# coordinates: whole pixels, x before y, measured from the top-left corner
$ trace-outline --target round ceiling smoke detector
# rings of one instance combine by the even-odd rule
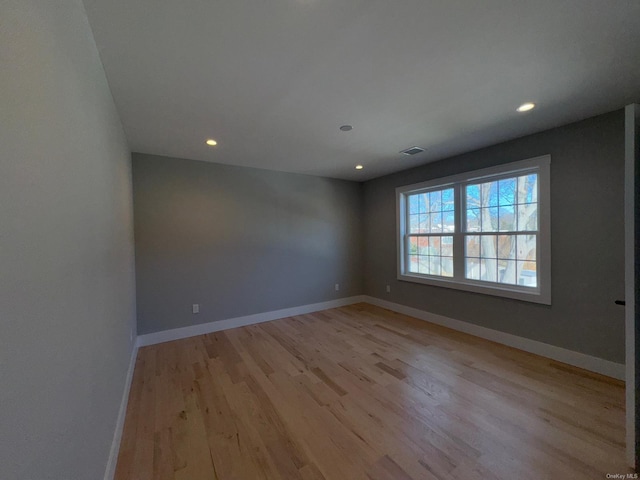
[[[353,127],[352,125],[343,125],[339,127],[340,130],[345,132],[350,131],[354,128]]]

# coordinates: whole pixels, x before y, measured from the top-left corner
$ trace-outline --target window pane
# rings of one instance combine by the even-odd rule
[[[417,195],[418,199],[418,207],[419,213],[424,213],[427,211],[426,206],[426,195],[428,194],[419,194]]]
[[[454,200],[454,189],[450,188],[451,189],[446,189],[442,191],[442,209],[445,211],[452,211],[455,209]]]
[[[411,255],[415,255],[418,254],[418,237],[409,237],[409,252],[407,252]]]
[[[441,257],[437,256],[431,256],[433,257],[428,257],[430,262],[430,273],[433,275],[440,275],[441,273]]]
[[[455,232],[455,213],[452,211],[445,211],[442,215],[443,227],[443,231],[446,232]]]
[[[465,250],[465,255],[468,257],[480,257],[480,237],[476,235],[466,235]]]
[[[537,287],[537,263],[530,261],[517,261],[517,284],[523,286],[533,287]]]
[[[467,279],[478,280],[480,279],[480,260],[477,258],[467,258],[465,262],[466,263],[465,276]]]
[[[498,180],[497,181],[484,183],[480,185],[481,195],[481,207],[498,207]]]
[[[429,229],[429,215],[427,214],[420,214],[419,217],[419,226],[417,234],[418,233],[428,233]]]
[[[453,276],[453,236],[408,236],[408,246],[409,252],[407,270],[410,273],[417,273],[431,275]]]
[[[480,231],[481,219],[481,213],[480,209],[468,209],[466,213],[466,224],[467,222],[466,231],[469,232],[475,232]]]
[[[429,260],[428,262],[429,257],[425,256],[419,256],[418,259],[418,271],[419,273],[428,274],[429,272]]]
[[[441,241],[440,237],[430,237],[429,242],[429,255],[435,255],[439,256],[441,253]]]
[[[484,258],[480,260],[481,267],[480,274],[480,279],[486,281],[497,282],[497,269],[498,265],[496,259],[486,259]]]
[[[506,206],[499,206],[499,231],[516,231],[516,225],[515,206],[511,205]]]
[[[449,236],[445,236],[441,237],[441,255],[445,257],[452,257],[453,255],[453,237]]]
[[[409,233],[419,233],[420,231],[420,226],[419,224],[420,216],[416,214],[412,214],[410,215],[409,216]]]
[[[453,277],[453,258],[449,257],[442,257],[441,260],[441,272],[442,276],[451,277]]]
[[[453,237],[449,236],[440,237],[440,236],[414,236],[409,238],[409,264],[407,268],[410,273],[417,273],[433,275],[440,275],[453,276]],[[441,254],[447,255],[444,265],[445,269],[443,273]]]
[[[466,188],[466,208],[481,208],[481,198],[480,189],[479,185],[467,185]]]
[[[429,193],[429,210],[432,212],[438,212],[442,210],[441,193],[441,191],[435,191]]]
[[[497,240],[496,236],[492,235],[480,235],[481,253],[481,257],[486,258],[497,258]]]
[[[498,191],[499,195],[498,202],[500,206],[507,205],[513,205],[515,202],[515,195],[516,181],[515,177],[510,179],[503,179],[498,182]]]
[[[498,215],[499,211],[497,207],[491,207],[489,208],[482,208],[480,212],[481,220],[481,231],[485,232],[489,232],[498,231]]]
[[[408,198],[408,208],[409,212],[408,212],[410,215],[419,213],[418,196],[418,195],[413,194],[415,195],[409,195]]]
[[[538,203],[530,203],[528,204],[524,204],[518,205],[517,210],[517,229],[521,231],[527,230],[534,231],[538,230],[538,222],[537,215]]]
[[[518,177],[517,188],[517,203],[530,203],[537,202],[537,179],[538,175],[536,173]]]
[[[497,252],[498,254],[498,258],[502,259],[515,260],[516,258],[516,247],[515,236],[511,235],[499,235],[498,238],[498,247]]]
[[[409,255],[408,270],[411,273],[418,273],[418,256],[416,255]]]
[[[433,233],[441,233],[442,231],[442,214],[439,212],[435,213],[433,213],[429,216],[431,216],[431,228],[430,232]]]
[[[516,260],[498,260],[498,282],[506,284],[516,284]]]
[[[428,237],[419,237],[418,240],[418,252],[416,252],[420,255],[428,255],[428,249],[429,245],[428,241]]]
[[[536,261],[537,249],[537,235],[517,235],[517,260],[529,260]]]

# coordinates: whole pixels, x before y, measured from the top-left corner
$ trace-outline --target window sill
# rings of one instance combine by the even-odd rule
[[[512,288],[507,285],[498,285],[492,284],[489,286],[484,283],[474,281],[464,280],[465,281],[450,279],[450,280],[439,278],[408,274],[398,274],[397,280],[428,285],[494,296],[513,299],[528,302],[547,305],[551,305],[551,297],[550,292],[543,292],[538,290],[532,291],[525,291],[519,288]]]

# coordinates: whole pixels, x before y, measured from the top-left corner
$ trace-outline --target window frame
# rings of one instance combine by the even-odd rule
[[[396,224],[397,280],[442,287],[548,305],[551,305],[551,252],[550,173],[551,155],[541,156],[482,169],[471,171],[396,188]],[[509,178],[536,171],[538,175],[538,222],[536,256],[537,287],[529,287],[466,279],[465,274],[465,238],[469,235],[477,235],[483,232],[466,232],[465,185],[487,181],[494,181],[504,178]],[[441,189],[454,188],[455,232],[448,234],[453,236],[453,253],[454,277],[447,277],[414,273],[409,273],[407,268],[409,236],[408,231],[408,195]],[[507,234],[521,234],[516,231]]]

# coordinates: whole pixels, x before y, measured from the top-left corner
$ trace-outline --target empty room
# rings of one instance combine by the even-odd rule
[[[640,452],[639,364],[640,233],[640,3],[636,0],[441,1],[285,0],[244,2],[228,0],[0,0],[0,478],[8,480],[325,480],[636,479]]]

